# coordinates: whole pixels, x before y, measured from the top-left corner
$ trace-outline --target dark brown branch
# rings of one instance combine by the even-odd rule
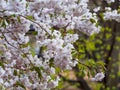
[[[97,4],[96,0],[92,0],[92,1],[96,7],[97,5],[98,7],[98,2]]]
[[[73,85],[73,84],[78,83],[80,84],[79,87],[80,88],[84,90],[91,90],[91,89],[83,78],[77,79],[79,80],[74,80],[68,79],[61,75],[59,75],[63,80]]]
[[[113,37],[111,41],[110,49],[106,57],[105,62],[105,67],[108,71],[109,68],[108,67],[110,62],[109,58],[111,57],[114,47],[114,46],[116,42],[115,38],[116,40],[116,33],[115,35],[116,31],[116,22],[114,22],[113,25],[114,26],[113,29],[112,35]],[[107,83],[108,75],[106,71],[105,77],[103,81],[105,82],[103,82],[105,86],[106,87],[107,87]]]

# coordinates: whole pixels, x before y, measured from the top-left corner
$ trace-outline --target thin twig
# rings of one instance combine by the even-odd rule
[[[36,24],[37,25],[43,30],[47,33],[49,34],[49,32],[38,23],[33,20],[29,19],[26,17],[22,15],[18,15]]]

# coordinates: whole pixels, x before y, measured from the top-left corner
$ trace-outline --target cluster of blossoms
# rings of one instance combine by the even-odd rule
[[[104,19],[107,20],[114,20],[118,22],[120,22],[120,12],[119,14],[117,10],[112,10],[110,9],[112,8],[108,7],[107,6],[106,11],[104,14]]]
[[[80,32],[83,32],[88,35],[92,35],[94,33],[98,33],[100,29],[100,27],[96,25],[97,21],[97,19],[96,14],[91,13],[89,9],[87,4],[88,0],[34,0],[0,0],[0,84],[10,89],[23,90],[24,87],[35,89],[33,88],[38,88],[38,90],[48,90],[57,86],[59,81],[58,71],[69,70],[74,66],[77,64],[77,59],[72,57],[72,53],[75,49],[73,43],[77,41],[79,37],[80,36],[76,33],[76,30]],[[36,31],[33,31],[35,35],[35,43],[37,48],[34,51],[30,38],[32,37],[26,34],[27,33],[28,33],[32,24],[33,26],[32,28]],[[91,22],[91,20],[93,21],[95,22]]]
[[[54,68],[58,68],[61,70],[65,70],[70,69],[77,64],[77,61],[73,60],[72,55],[72,51],[74,48],[73,43],[78,39],[78,35],[74,33],[75,34],[66,33],[70,30],[78,29],[79,30],[84,32],[88,34],[91,34],[99,31],[97,27],[96,28],[94,23],[93,25],[90,21],[91,18],[96,20],[96,17],[91,14],[87,8],[87,1],[81,1],[80,3],[76,3],[76,1],[72,0],[65,1],[63,0],[59,1],[55,0],[40,1],[38,0],[34,1],[20,0],[13,0],[15,1],[7,0],[0,0],[0,18],[1,22],[0,33],[0,53],[1,51],[0,57],[1,59],[0,64],[1,62],[0,69],[0,83],[7,88],[13,89],[14,88],[17,90],[22,89],[21,85],[23,85],[28,88],[37,88],[43,90],[50,89],[56,87],[58,84],[59,78],[56,74],[56,69]],[[35,42],[37,47],[39,47],[39,49],[35,51],[31,50],[32,46],[29,44],[30,40],[28,36],[26,34],[29,30],[30,25],[33,25],[34,28],[37,33]],[[55,78],[52,78],[53,74]]]
[[[104,0],[109,4],[115,2],[115,0]]]
[[[97,73],[94,78],[91,78],[92,81],[102,81],[102,80],[105,76],[103,72],[99,72],[101,73]]]

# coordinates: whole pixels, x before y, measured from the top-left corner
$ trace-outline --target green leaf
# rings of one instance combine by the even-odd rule
[[[0,90],[7,90],[5,88],[1,83],[0,86]]]
[[[0,62],[0,66],[3,67],[4,67],[4,64],[1,60]]]
[[[37,67],[35,66],[30,69],[33,71],[35,70],[38,74],[38,76],[41,80],[42,76],[41,70],[43,70],[43,68],[41,67]]]
[[[89,20],[93,23],[96,23],[96,21],[92,18]]]
[[[30,20],[34,20],[33,16],[26,16],[26,18]]]
[[[95,43],[90,41],[86,41],[86,47],[88,51],[95,50],[96,49],[95,44]]]
[[[18,22],[21,22],[20,17],[17,17]]]
[[[54,66],[54,58],[51,58],[49,61],[49,63],[50,67]]]
[[[21,87],[25,90],[27,90],[25,86],[21,83],[20,82],[16,82],[16,86],[20,86]]]
[[[17,76],[17,70],[14,70],[13,74],[16,76]]]
[[[55,67],[55,72],[58,73],[61,71],[59,67]]]
[[[33,35],[38,35],[38,32],[37,31],[33,31],[32,34]]]
[[[31,49],[30,51],[33,57],[34,56],[36,55],[34,49]]]
[[[74,34],[74,30],[68,30],[67,33],[72,34]]]
[[[28,47],[30,44],[30,42],[27,43],[23,44],[20,45],[21,49],[22,48]]]
[[[116,39],[119,43],[120,41],[120,36],[117,36]]]
[[[46,46],[42,46],[41,48],[40,46],[40,53],[41,53],[48,48]]]

